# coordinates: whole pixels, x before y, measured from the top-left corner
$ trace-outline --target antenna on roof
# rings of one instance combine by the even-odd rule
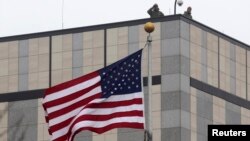
[[[61,19],[62,21],[61,20],[62,24],[62,30],[64,27],[64,22],[63,24],[64,20],[64,0],[62,0],[62,4],[61,8],[62,6],[61,11]]]

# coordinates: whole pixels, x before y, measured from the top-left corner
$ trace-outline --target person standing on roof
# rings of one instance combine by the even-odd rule
[[[188,18],[191,19],[192,19],[191,11],[192,9],[193,8],[189,7],[188,6],[187,11],[185,11],[183,15]]]
[[[151,18],[161,17],[165,15],[159,10],[159,8],[157,4],[154,4],[153,7],[152,7],[147,11]]]

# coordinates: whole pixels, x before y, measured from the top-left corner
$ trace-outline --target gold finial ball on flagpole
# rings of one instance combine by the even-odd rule
[[[153,23],[151,22],[147,22],[144,26],[145,31],[148,33],[152,33],[153,32],[155,28]]]

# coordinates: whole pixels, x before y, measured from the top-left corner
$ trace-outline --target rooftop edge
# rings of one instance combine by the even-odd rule
[[[96,25],[95,25],[83,27],[79,27],[66,29],[47,31],[43,32],[31,33],[19,35],[8,36],[4,37],[0,37],[0,42],[12,41],[17,40],[22,40],[41,37],[52,36],[64,34],[74,33],[85,32],[89,31],[106,29],[126,26],[130,26],[134,25],[143,24],[149,21],[154,22],[160,22],[177,20],[181,20],[193,25],[197,26],[206,31],[214,34],[237,45],[250,49],[249,45],[238,40],[218,31],[199,22],[191,19],[189,19],[179,14],[177,15],[170,15],[162,17],[154,18],[150,18],[140,19],[128,21],[123,21],[119,22]]]

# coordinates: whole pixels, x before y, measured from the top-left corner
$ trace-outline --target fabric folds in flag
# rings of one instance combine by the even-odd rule
[[[72,141],[77,133],[83,130],[89,130],[100,134],[115,128],[129,128],[144,129],[144,123],[145,121],[143,113],[144,106],[143,105],[143,95],[141,79],[141,65],[142,49],[106,67],[83,76],[47,89],[43,99],[43,105],[45,112],[46,121],[48,124],[50,133],[53,141]]]

